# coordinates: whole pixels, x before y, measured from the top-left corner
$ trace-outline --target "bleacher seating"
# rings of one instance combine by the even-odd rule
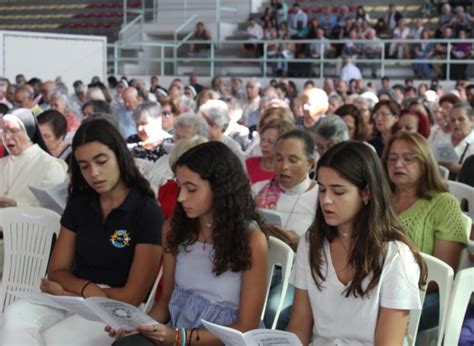
[[[57,0],[38,1],[40,0],[24,1],[0,0],[0,30],[43,31],[59,33],[76,34],[80,34],[103,35],[107,36],[109,42],[115,42],[123,21],[123,0],[70,0],[66,2]],[[141,1],[131,1],[127,3],[129,8],[141,8]]]

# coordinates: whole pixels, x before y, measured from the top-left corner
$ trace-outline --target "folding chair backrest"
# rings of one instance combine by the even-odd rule
[[[474,188],[468,185],[459,182],[453,181],[448,180],[449,190],[458,200],[462,207],[463,211],[467,211],[471,213],[474,212]],[[466,206],[467,203],[467,208]]]
[[[443,179],[447,180],[449,177],[450,172],[446,167],[439,165],[438,167],[441,175]]]
[[[163,273],[163,266],[162,262],[161,262],[159,271],[149,294],[145,303],[143,307],[143,311],[147,313],[150,311],[153,306],[155,301],[155,297],[158,285],[160,280],[161,280]]]
[[[270,235],[269,240],[268,264],[267,271],[267,288],[265,301],[262,314],[262,320],[263,320],[271,285],[274,269],[277,264],[282,267],[282,286],[280,298],[278,306],[271,329],[275,329],[287,291],[294,258],[294,253],[290,246],[284,242]]]
[[[432,281],[437,283],[439,290],[439,319],[438,340],[438,345],[440,345],[446,320],[446,313],[448,306],[453,281],[454,271],[448,264],[430,255],[422,253],[421,254],[427,265],[428,273],[427,284]],[[412,310],[410,313],[408,328],[408,334],[410,337],[410,344],[413,345],[416,339],[418,327],[421,315],[421,310]],[[426,293],[426,286],[424,290],[420,290],[420,296],[422,304],[423,305]]]
[[[461,251],[460,262],[459,260],[458,270],[460,270],[474,266],[473,265],[473,264],[469,259],[469,251],[467,247],[466,247]],[[467,215],[463,214],[463,216],[466,220],[466,234],[468,241],[473,242],[473,240],[469,240],[470,235],[472,226],[472,218]]]
[[[474,291],[474,268],[468,268],[457,272],[454,282],[454,284],[451,295],[450,306],[448,310],[446,327],[444,337],[444,345],[457,345],[461,334],[461,330],[467,307],[470,302],[471,296]]]
[[[60,216],[48,209],[27,207],[15,207],[0,209],[0,226],[2,227],[4,236],[4,264],[2,281],[0,289],[0,311],[4,311],[7,306],[19,298],[14,294],[17,292],[39,291],[40,279],[46,275],[53,240],[59,235],[60,225]]]

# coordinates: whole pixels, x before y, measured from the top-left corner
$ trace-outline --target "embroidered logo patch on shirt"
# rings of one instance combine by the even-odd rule
[[[127,230],[116,230],[112,236],[111,235],[110,240],[113,246],[117,248],[123,248],[129,246],[130,244],[131,239]]]

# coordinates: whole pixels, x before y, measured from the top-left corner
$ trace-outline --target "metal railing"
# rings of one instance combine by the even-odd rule
[[[212,5],[211,5],[194,0],[175,0],[170,7],[169,3],[164,4],[157,0],[153,0],[153,4],[154,20],[156,21],[159,12],[170,13],[182,13],[184,18],[188,18],[192,15],[197,13],[195,12],[214,14],[214,19],[218,24],[222,18],[222,12],[235,12],[238,10],[234,7],[226,6],[224,0],[214,0]],[[234,4],[234,2],[230,0],[229,4]]]
[[[128,4],[129,0],[123,0],[123,26],[127,25],[130,19],[129,20],[129,15],[132,14],[144,15],[145,9],[145,0],[141,0],[141,7],[140,9],[134,8],[129,8]]]
[[[268,77],[268,63],[284,62],[289,63],[307,63],[318,64],[319,76],[324,78],[326,66],[333,67],[341,64],[341,58],[327,58],[322,50],[320,58],[296,58],[268,57],[268,45],[285,44],[305,45],[327,43],[334,45],[345,45],[348,40],[327,40],[323,41],[315,40],[238,40],[218,41],[188,40],[188,35],[182,40],[155,42],[151,41],[143,42],[139,41],[129,42],[124,46],[131,48],[141,49],[145,47],[173,47],[173,56],[167,56],[162,48],[160,58],[150,57],[145,56],[141,58],[121,58],[119,52],[114,53],[114,72],[118,72],[120,63],[124,62],[142,64],[147,66],[151,63],[159,63],[161,75],[165,74],[164,64],[172,64],[172,74],[177,74],[180,62],[189,65],[196,63],[209,63],[209,75],[213,76],[217,66],[221,66],[226,63],[258,63],[263,77]],[[359,40],[351,40],[350,42],[357,44],[375,45],[380,43],[381,49],[379,58],[356,58],[353,62],[359,65],[371,65],[376,64],[379,69],[381,76],[385,75],[387,66],[410,67],[414,64],[441,64],[446,65],[446,79],[451,78],[452,65],[467,64],[474,64],[474,59],[453,59],[450,54],[455,43],[469,43],[474,47],[474,39],[458,39],[448,40],[444,39],[422,40],[409,39],[411,40],[379,40],[375,41]],[[386,57],[386,47],[393,43],[413,45],[421,42],[427,42],[435,44],[445,44],[447,48],[446,58],[430,59],[396,59]],[[235,46],[236,49],[244,44],[255,44],[262,45],[262,57],[248,58],[237,56],[225,56],[227,48],[219,49],[215,47]],[[209,56],[184,57],[179,55],[178,49],[184,45],[192,43],[202,45],[209,45]],[[117,51],[124,47],[120,42],[115,45]]]

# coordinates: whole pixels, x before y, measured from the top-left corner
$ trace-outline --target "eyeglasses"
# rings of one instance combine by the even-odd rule
[[[13,136],[17,135],[23,130],[19,128],[14,128],[16,129],[0,129],[0,136],[3,136],[9,134]]]
[[[450,122],[453,123],[459,122],[460,123],[465,123],[467,120],[468,119],[464,117],[454,118],[450,117],[452,118],[449,118]]]
[[[390,165],[394,165],[399,161],[397,160],[401,159],[403,164],[411,164],[415,162],[415,159],[419,158],[416,154],[410,153],[405,153],[401,155],[400,155],[394,153],[387,155],[387,163]]]
[[[382,112],[378,112],[373,114],[373,118],[376,118],[378,116],[384,117],[385,118],[391,116],[393,116],[393,114],[389,112],[386,113]]]
[[[166,117],[170,117],[172,113],[169,111],[163,111],[162,114],[162,116]]]

